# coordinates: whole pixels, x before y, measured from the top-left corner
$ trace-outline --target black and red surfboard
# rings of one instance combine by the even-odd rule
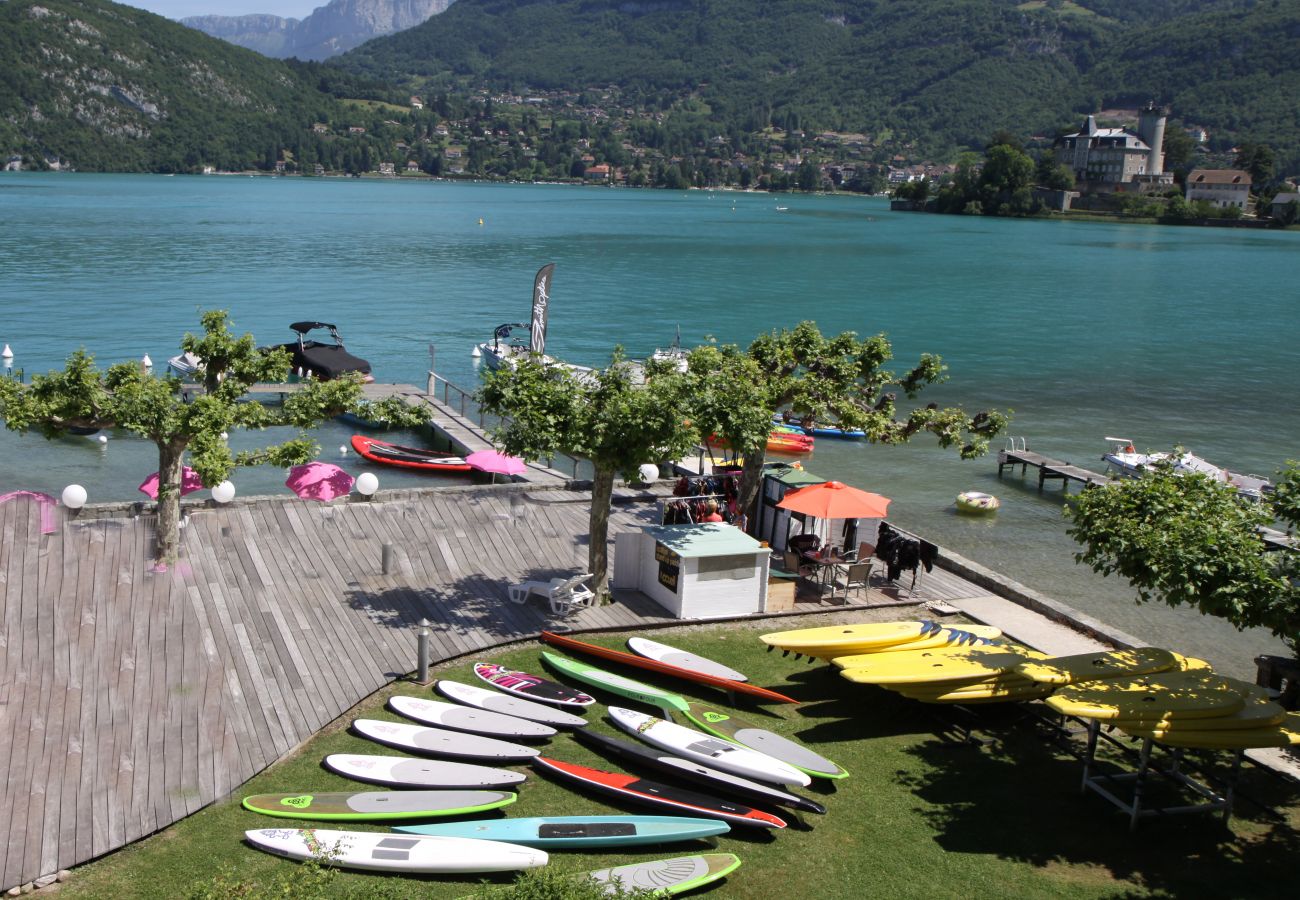
[[[589,788],[637,802],[670,808],[678,813],[716,818],[735,824],[767,828],[785,828],[786,822],[777,816],[714,797],[620,773],[613,773],[538,755],[532,762],[541,771],[550,773]]]

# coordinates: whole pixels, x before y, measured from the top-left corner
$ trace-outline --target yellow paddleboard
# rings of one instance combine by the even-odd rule
[[[884,647],[872,652],[881,653],[949,647],[962,647],[980,645],[986,645],[990,642],[997,642],[1002,636],[1001,630],[993,626],[981,625],[962,625],[960,626],[945,626],[939,631],[918,639]]]
[[[1212,667],[1210,663],[1203,659],[1192,657],[1187,657],[1174,652],[1177,663],[1175,669],[1182,671],[1187,671],[1210,670]]]
[[[1300,712],[1286,715],[1282,724],[1269,727],[1197,731],[1192,730],[1166,731],[1125,727],[1124,731],[1138,737],[1151,737],[1168,746],[1193,749],[1246,749],[1300,745]]]
[[[1223,676],[1224,680],[1242,695],[1245,705],[1239,710],[1228,715],[1197,719],[1115,719],[1113,724],[1127,731],[1137,730],[1176,733],[1186,731],[1212,731],[1268,728],[1282,724],[1287,716],[1286,710],[1271,699],[1267,689],[1251,683]]]
[[[1017,672],[1041,683],[1061,685],[1126,676],[1139,676],[1178,668],[1178,658],[1169,651],[1158,648],[1139,648],[1065,656],[1025,662],[1016,667]]]
[[[948,685],[948,690],[927,685],[898,685],[891,688],[902,695],[922,702],[937,703],[998,702],[1020,702],[1045,697],[1055,690],[1054,686],[1029,682],[1022,684],[1015,683],[1007,684],[995,682],[979,682],[974,684],[953,686]]]
[[[769,646],[806,655],[829,659],[834,657],[866,652],[891,645],[918,639],[940,631],[944,627],[932,622],[902,621],[894,622],[828,626],[760,635],[760,640]]]
[[[878,648],[867,652],[833,657],[830,661],[839,668],[853,668],[866,663],[881,654],[931,649],[961,649],[975,647],[1001,646],[1005,650],[1017,645],[1001,640],[1001,630],[990,626],[972,625],[952,628],[947,627],[926,637]]]
[[[1061,687],[1045,701],[1048,705],[1061,714],[1101,719],[1196,719],[1227,715],[1242,709],[1245,703],[1242,693],[1225,679],[1208,672],[1194,671],[1190,672],[1164,672],[1132,679],[1109,679]]]
[[[1025,659],[1042,658],[1046,655],[1028,649],[995,646],[966,648],[939,648],[930,650],[872,655],[860,665],[842,671],[841,676],[856,683],[884,685],[898,684],[945,683],[955,684],[983,680],[1008,672]]]
[[[909,695],[944,694],[964,692],[984,692],[992,690],[1020,690],[1041,687],[1035,682],[1012,672],[977,680],[956,682],[890,684],[883,686]]]

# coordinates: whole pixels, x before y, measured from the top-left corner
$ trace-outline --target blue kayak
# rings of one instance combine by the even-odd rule
[[[493,840],[547,849],[578,849],[664,843],[711,837],[729,832],[729,824],[720,820],[671,816],[614,815],[610,816],[580,816],[508,818],[447,823],[394,826],[396,830],[413,834]]]
[[[840,428],[828,426],[821,426],[805,427],[796,422],[786,422],[778,416],[773,416],[773,422],[783,427],[799,433],[816,437],[824,437],[836,439],[861,440],[867,438],[864,431],[855,429],[845,430]]]

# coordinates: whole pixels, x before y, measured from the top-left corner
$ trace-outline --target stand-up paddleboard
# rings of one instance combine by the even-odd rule
[[[745,777],[775,784],[807,786],[812,781],[807,774],[764,754],[702,733],[655,716],[616,706],[609,706],[608,713],[611,721],[626,732],[671,754]]]
[[[958,627],[943,626],[925,637],[876,649],[871,653],[886,653],[935,648],[987,646],[1001,645],[1008,643],[1003,638],[1001,630],[993,626],[979,625],[966,625]]]
[[[679,695],[645,683],[597,668],[586,663],[543,651],[541,655],[545,664],[559,673],[626,698],[664,709],[685,709],[686,703]]]
[[[838,625],[765,634],[759,638],[767,647],[824,659],[869,652],[893,645],[916,640],[942,632],[947,626],[930,621],[903,621],[896,622]]]
[[[546,642],[567,651],[582,653],[702,684],[718,687],[730,692],[739,693],[770,702],[798,703],[794,699],[774,691],[744,682],[740,682],[705,674],[621,651],[603,647],[543,630],[540,637]]]
[[[839,779],[847,777],[849,773],[832,761],[814,752],[805,746],[768,730],[760,728],[723,710],[692,702],[687,704],[685,715],[696,725],[706,731],[784,762],[811,776],[830,779]]]
[[[877,654],[855,666],[841,671],[841,677],[856,683],[882,685],[927,683],[931,684],[971,682],[991,678],[1011,671],[1019,663],[1036,658],[1045,658],[1045,654],[1026,649],[1012,650],[1004,647],[947,648],[903,653]]]
[[[331,754],[324,759],[325,766],[338,774],[357,780],[403,788],[487,788],[513,786],[523,782],[527,776],[514,771],[458,762],[377,755]]]
[[[734,681],[747,682],[747,676],[718,662],[642,637],[631,637],[626,641],[628,648],[637,655],[688,670]]]
[[[540,751],[536,748],[468,733],[403,723],[369,719],[355,719],[351,727],[358,734],[396,749],[447,757],[496,761],[525,761],[539,755]]]
[[[717,853],[641,862],[590,872],[588,877],[600,883],[619,884],[628,889],[642,888],[653,891],[655,896],[672,896],[705,886],[725,877],[741,865],[741,861],[735,854]]]
[[[723,795],[737,798],[744,801],[778,805],[819,814],[825,814],[825,806],[798,795],[727,772],[675,756],[655,748],[594,732],[588,731],[575,734],[579,742],[610,756],[632,764],[651,768]]]
[[[268,816],[326,821],[380,821],[474,814],[500,808],[515,802],[518,796],[512,792],[472,790],[425,791],[330,792],[286,794],[262,794],[245,797],[241,803],[246,809]]]
[[[520,671],[511,670],[496,664],[479,662],[473,666],[474,675],[504,692],[531,700],[564,707],[586,708],[596,702],[594,697],[562,684]]]
[[[1029,683],[1029,685],[1009,687],[985,684],[980,684],[973,687],[964,686],[960,689],[946,690],[909,690],[913,686],[905,685],[892,686],[903,696],[925,703],[946,704],[974,704],[1023,702],[1043,698],[1051,694],[1055,688],[1053,685]]]
[[[1103,719],[1201,719],[1231,714],[1245,707],[1245,696],[1224,678],[1201,671],[1159,673],[1134,679],[1111,679],[1061,687],[1044,701],[1051,707],[1064,715]]]
[[[283,828],[245,831],[246,839],[254,846],[267,852],[297,860],[316,859],[327,865],[366,870],[413,873],[474,873],[514,871],[547,865],[549,855],[542,850],[492,841],[382,833]]]
[[[1057,657],[1023,662],[1015,667],[1016,672],[1040,683],[1062,685],[1127,676],[1132,677],[1180,669],[1178,657],[1166,649],[1143,647],[1104,652]]]
[[[1113,719],[1108,722],[1127,731],[1131,729],[1167,732],[1228,730],[1268,728],[1284,724],[1288,714],[1282,706],[1271,699],[1270,691],[1262,686],[1225,676],[1219,676],[1243,697],[1244,705],[1240,710],[1226,715],[1195,719],[1143,718],[1129,718]]]
[[[550,850],[621,847],[666,843],[713,837],[730,831],[729,825],[721,820],[672,816],[592,815],[493,819],[462,822],[395,826],[395,830],[410,833],[503,841]]]
[[[776,816],[718,798],[620,773],[613,773],[546,757],[538,757],[533,760],[533,766],[539,770],[603,793],[632,801],[670,808],[681,814],[721,819],[730,823],[765,828],[785,828],[786,822]]]
[[[395,695],[388,700],[388,705],[393,711],[423,724],[506,739],[537,739],[550,737],[557,733],[555,728],[542,723],[456,704],[401,695]]]
[[[1194,720],[1188,723],[1186,729],[1145,729],[1133,726],[1126,726],[1122,729],[1133,736],[1153,738],[1161,743],[1177,748],[1236,750],[1264,748],[1278,748],[1300,745],[1300,713],[1292,713],[1284,717],[1282,724],[1264,727],[1212,730],[1192,730],[1196,722],[1213,720]]]
[[[579,716],[530,701],[505,695],[499,692],[457,682],[440,679],[435,684],[436,690],[445,697],[459,703],[485,710],[526,719],[557,727],[578,728],[587,726],[587,721]]]

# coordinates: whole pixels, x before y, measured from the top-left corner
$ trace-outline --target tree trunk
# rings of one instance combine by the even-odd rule
[[[589,555],[589,570],[593,576],[590,582],[591,587],[603,600],[608,594],[608,524],[615,473],[613,469],[593,462],[594,469],[589,527],[590,532]]]
[[[170,566],[177,560],[179,552],[179,539],[180,501],[185,443],[159,443],[159,484],[158,488],[155,563],[160,567]]]
[[[752,535],[760,523],[754,520],[756,513],[756,502],[761,486],[766,453],[765,447],[753,452],[744,454],[740,482],[738,489],[737,508],[745,516],[746,530]]]

